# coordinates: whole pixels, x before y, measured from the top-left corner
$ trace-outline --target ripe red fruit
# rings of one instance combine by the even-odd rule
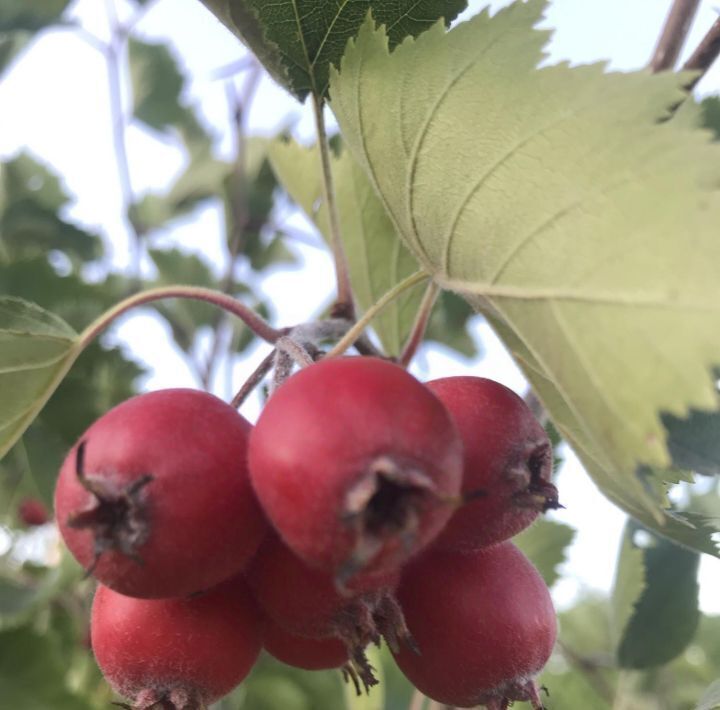
[[[550,481],[552,470],[552,446],[544,429],[522,399],[506,386],[489,379],[466,376],[442,378],[426,384],[438,396],[452,416],[462,437],[464,448],[464,468],[462,492],[472,497],[465,505],[456,511],[435,543],[449,549],[475,549],[512,537],[530,525],[542,511],[558,507],[557,489]],[[478,490],[483,494],[472,498]]]
[[[372,357],[347,357],[319,361],[292,376],[268,401],[252,433],[248,452],[252,480],[264,509],[286,543],[309,564],[333,573],[342,583],[360,572],[373,575],[395,569],[438,534],[453,511],[445,501],[459,492],[463,453],[459,436],[444,406],[426,387],[397,365]]]
[[[529,700],[535,708],[542,708],[533,678],[543,668],[551,653],[556,637],[556,618],[548,589],[536,569],[512,543],[506,542],[472,552],[447,551],[434,548],[409,565],[404,573],[398,594],[410,630],[421,653],[403,648],[396,656],[398,666],[414,685],[429,697],[440,703],[461,707],[471,707],[482,704],[494,710],[505,709],[512,700]]]
[[[48,510],[43,502],[36,498],[26,498],[18,505],[18,517],[23,524],[29,527],[41,526],[48,522],[49,518]]]
[[[270,534],[262,544],[246,573],[248,582],[257,601],[271,621],[284,631],[295,636],[317,639],[340,639],[344,645],[358,676],[367,687],[376,682],[363,651],[370,642],[378,643],[382,634],[397,647],[399,639],[407,639],[407,632],[401,612],[395,600],[394,590],[399,580],[399,571],[374,580],[374,587],[356,591],[347,596],[339,594],[331,574],[309,567],[286,547],[275,534]]]
[[[133,702],[133,710],[144,710],[161,707],[165,710],[200,710],[229,692],[244,679],[254,664],[261,647],[261,617],[242,579],[235,578],[201,595],[192,598],[151,600],[126,597],[100,585],[94,599],[91,620],[92,647],[98,664],[113,689]]]
[[[212,395],[196,390],[172,389],[137,396],[115,407],[92,425],[68,455],[62,467],[55,492],[55,512],[64,541],[81,564],[92,571],[102,583],[126,595],[149,598],[182,596],[209,588],[241,571],[267,531],[267,524],[253,492],[246,467],[246,446],[251,426],[233,408]]]
[[[339,668],[349,663],[349,656],[347,648],[343,642],[336,638],[316,639],[294,635],[284,630],[271,620],[267,618],[263,631],[263,646],[275,658],[289,665],[306,670],[318,670]]]

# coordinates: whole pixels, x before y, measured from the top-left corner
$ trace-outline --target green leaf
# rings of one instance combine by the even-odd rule
[[[449,24],[466,6],[466,0],[398,0],[394,2],[379,0],[355,0],[351,2],[338,2],[334,0],[280,0],[271,4],[260,0],[202,0],[205,5],[237,36],[249,47],[273,77],[302,101],[310,92],[322,97],[327,92],[329,65],[339,63],[348,40],[355,35],[371,8],[377,21],[387,27],[391,45],[396,45],[409,36],[416,36],[427,29],[441,17]]]
[[[686,418],[680,418],[666,414],[662,414],[662,420],[668,432],[668,448],[674,464],[679,467],[705,475],[715,475],[720,473],[720,414],[692,410]]]
[[[645,585],[623,630],[617,650],[618,661],[621,667],[639,669],[654,667],[668,662],[684,651],[695,635],[699,619],[697,574],[700,555],[653,535],[631,521],[626,528],[626,542],[636,547],[633,556],[639,551],[642,556]],[[633,538],[640,532],[648,537],[648,544],[642,548],[638,548]]]
[[[203,146],[207,149],[209,139],[197,119],[192,109],[182,103],[182,94],[185,84],[185,77],[166,44],[162,43],[147,43],[130,36],[128,47],[133,95],[133,113],[136,118],[155,130],[166,131],[172,127],[179,128],[189,147]]]
[[[707,128],[713,131],[716,140],[720,140],[720,97],[708,97],[703,100],[700,105],[702,112],[702,124]]]
[[[717,397],[711,372],[720,359],[720,282],[714,269],[720,255],[716,226],[720,221],[720,147],[708,143],[707,133],[664,119],[683,97],[681,75],[606,74],[603,66],[536,68],[548,33],[531,29],[541,18],[545,2],[515,3],[492,17],[486,12],[448,32],[439,24],[414,41],[406,41],[390,55],[385,32],[366,22],[331,81],[332,106],[348,144],[372,181],[402,239],[440,286],[457,292],[491,319],[531,380],[563,437],[572,445],[604,494],[645,524],[699,549],[716,550],[703,533],[684,526],[664,513],[664,493],[653,477],[639,474],[642,465],[661,472],[671,466],[660,413],[682,416],[690,409],[716,410]]]
[[[27,45],[32,37],[31,33],[19,31],[8,33],[0,32],[0,78],[7,69]]]
[[[441,343],[448,346],[469,358],[477,356],[479,352],[479,346],[475,339],[468,331],[469,322],[474,312],[466,301],[450,291],[442,291],[434,307],[426,330],[425,339]]]
[[[700,701],[695,710],[715,710],[720,707],[720,680],[715,680],[707,689]]]
[[[40,634],[27,627],[0,632],[0,696],[5,707],[19,710],[92,710],[93,706],[87,701],[70,691],[68,682],[66,658],[62,649],[54,638],[47,634]]]
[[[0,6],[0,32],[6,32],[18,30],[38,31],[58,21],[61,15],[69,4],[71,0],[4,0]]]
[[[365,652],[377,678],[378,684],[369,689],[368,692],[359,694],[356,692],[352,683],[344,683],[345,710],[384,710],[384,682],[382,661],[379,648],[372,646],[368,646]]]
[[[0,243],[10,259],[28,258],[38,254],[46,255],[49,250],[62,250],[69,258],[87,261],[97,258],[101,254],[102,245],[97,235],[91,234],[60,217],[59,211],[68,204],[69,198],[55,173],[26,153],[22,153],[0,165]]]
[[[65,9],[69,4],[69,0],[35,0],[31,2],[24,0],[4,0],[0,5],[0,77],[14,59],[27,45],[36,33],[58,22]]]
[[[417,262],[396,236],[394,228],[367,178],[350,154],[346,150],[332,157],[332,167],[342,238],[349,264],[351,282],[359,307],[365,311],[391,288],[418,270]],[[288,141],[276,141],[270,147],[270,160],[276,175],[291,197],[315,224],[327,241],[330,237],[327,211],[322,199],[322,187],[319,155],[316,147],[309,149]],[[422,285],[404,293],[378,315],[373,326],[387,354],[398,355],[411,329],[422,295]]]
[[[83,576],[84,570],[69,553],[64,553],[58,566],[50,568],[43,568],[32,582],[21,584],[10,579],[0,578],[0,627],[4,630],[29,622],[33,619],[39,610],[47,606],[51,600],[65,593],[70,588],[78,583]]]
[[[632,536],[629,532],[630,528],[626,525],[618,557],[611,599],[610,617],[611,621],[611,628],[615,646],[619,646],[629,622],[633,616],[637,602],[646,587],[643,551],[633,544]]]
[[[79,353],[77,335],[66,323],[56,316],[27,301],[10,297],[0,297],[0,390],[3,394],[0,404],[0,459],[24,431],[65,375]]]
[[[553,585],[560,576],[558,566],[566,560],[566,551],[572,542],[575,535],[575,530],[566,524],[542,518],[536,521],[532,526],[513,538],[513,542],[520,548],[536,567],[549,587]]]

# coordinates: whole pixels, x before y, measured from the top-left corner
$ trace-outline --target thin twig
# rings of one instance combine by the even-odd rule
[[[697,48],[683,66],[683,70],[688,71],[697,71],[699,73],[687,87],[688,91],[692,90],[716,60],[720,54],[720,17],[714,23]]]
[[[129,165],[126,141],[126,119],[123,101],[120,60],[126,40],[126,35],[119,21],[114,0],[106,0],[106,10],[111,33],[111,38],[104,51],[108,79],[109,101],[112,125],[112,136],[124,212],[126,219],[131,206],[135,200]],[[130,270],[137,289],[143,279],[141,273],[142,247],[141,235],[132,220],[128,220],[131,234],[131,261]]]
[[[422,299],[409,337],[403,348],[399,358],[399,363],[402,367],[407,368],[415,355],[423,340],[428,323],[436,300],[439,293],[439,288],[432,280],[428,285]]]
[[[270,370],[274,362],[275,356],[275,350],[271,350],[256,368],[247,380],[243,384],[231,401],[231,405],[236,409],[240,408],[249,395],[260,383]]]
[[[666,20],[661,34],[649,65],[651,70],[655,73],[672,69],[676,63],[696,13],[700,0],[675,0]]]
[[[324,101],[320,97],[313,93],[313,106],[318,144],[321,161],[323,193],[323,199],[327,210],[329,225],[329,237],[331,250],[334,262],[337,285],[337,299],[333,315],[347,317],[352,319],[354,315],[354,304],[347,262],[341,239],[339,217],[332,175],[328,139],[325,125],[324,112]]]
[[[242,96],[228,93],[228,99],[231,106],[233,122],[235,127],[236,152],[232,184],[234,189],[229,198],[232,215],[232,235],[228,244],[229,254],[226,270],[221,283],[222,292],[231,294],[234,281],[235,266],[243,245],[243,240],[249,217],[247,201],[246,176],[246,132],[245,127],[246,117],[261,76],[260,66],[256,63],[254,71],[250,73],[245,83]],[[227,320],[224,313],[220,313],[214,323],[214,334],[201,379],[202,386],[208,390],[225,337]]]

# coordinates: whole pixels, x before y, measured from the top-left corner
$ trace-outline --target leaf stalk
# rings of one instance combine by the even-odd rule
[[[425,272],[421,270],[406,278],[388,291],[358,320],[326,355],[326,357],[336,357],[341,355],[359,339],[370,322],[389,304],[405,291],[431,277]]]

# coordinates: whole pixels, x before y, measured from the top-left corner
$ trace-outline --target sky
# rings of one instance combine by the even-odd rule
[[[0,81],[0,158],[8,158],[23,148],[50,164],[65,178],[67,190],[76,198],[67,214],[87,227],[100,232],[110,248],[116,269],[129,264],[129,231],[123,219],[122,199],[112,145],[106,67],[99,53],[70,30],[45,33]],[[556,29],[549,46],[549,63],[567,60],[574,64],[608,60],[610,70],[632,70],[646,66],[671,3],[667,0],[555,0],[550,6],[543,26]],[[169,40],[193,80],[187,90],[187,102],[199,104],[203,121],[222,138],[218,148],[223,157],[233,156],[225,83],[217,78],[218,69],[234,64],[246,52],[239,43],[197,0],[156,0],[135,29],[144,40]],[[579,529],[562,580],[554,590],[554,598],[561,607],[571,602],[582,588],[608,591],[625,515],[602,497],[569,451],[558,485],[567,509],[551,515]],[[316,246],[298,243],[292,246],[304,260],[303,269],[277,271],[261,284],[274,305],[280,325],[306,321],[325,303],[333,276],[330,262],[315,236]],[[121,343],[152,369],[143,387],[197,386],[181,356],[171,347],[168,332],[159,320],[141,311],[123,319],[110,335],[110,342]],[[486,355],[480,360],[461,360],[442,347],[424,348],[412,371],[420,377],[470,374],[493,377],[520,392],[526,387],[522,376],[489,328],[477,317],[472,330],[481,341]],[[125,134],[134,193],[165,187],[185,166],[178,144],[130,125]],[[312,120],[308,105],[302,107],[268,78],[263,79],[248,117],[250,133],[270,136],[290,124],[298,138],[311,140]],[[220,210],[211,205],[161,239],[202,254],[220,267],[223,235]],[[720,561],[704,556],[701,567],[701,607],[720,614]],[[78,0],[71,14],[89,31],[102,38],[108,37],[106,4],[94,0]],[[696,46],[717,15],[712,2],[702,1],[685,53]],[[232,370],[231,386],[237,388],[265,353],[258,349]],[[716,66],[698,86],[698,95],[720,93],[720,67]],[[221,376],[214,386],[218,395],[229,397],[228,384]],[[122,17],[127,16],[134,6],[124,0],[114,0]],[[300,216],[292,215],[289,222],[310,233],[311,228]],[[472,1],[464,17],[472,15],[485,3]],[[259,408],[255,400],[243,412],[252,419]],[[492,2],[493,11],[508,3]]]

